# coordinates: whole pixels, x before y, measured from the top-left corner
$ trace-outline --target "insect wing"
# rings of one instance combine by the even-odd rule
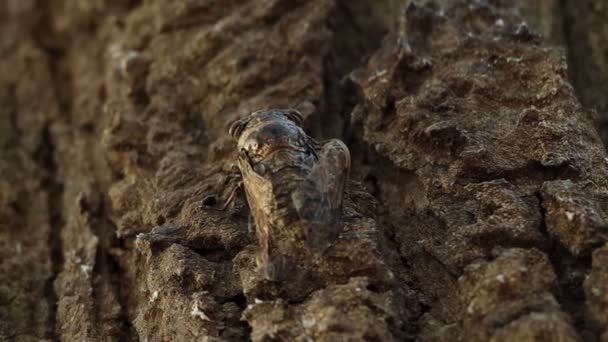
[[[243,183],[250,208],[253,217],[256,225],[256,231],[261,242],[267,241],[268,233],[266,230],[268,226],[268,216],[273,202],[272,193],[272,183],[255,172],[246,153],[243,152],[239,154],[238,161],[243,179]]]
[[[339,140],[328,140],[317,153],[318,159],[312,168],[308,176],[301,184],[300,188],[292,195],[292,199],[297,210],[300,218],[311,223],[334,225],[339,221],[341,214],[344,190],[347,182],[350,170],[350,152],[344,143]]]

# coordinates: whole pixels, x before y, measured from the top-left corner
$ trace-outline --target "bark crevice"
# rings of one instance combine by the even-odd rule
[[[41,181],[41,188],[48,190],[47,202],[49,217],[49,239],[51,268],[52,272],[45,286],[45,296],[49,306],[49,335],[55,339],[59,339],[59,334],[57,325],[58,305],[58,294],[55,288],[55,281],[62,270],[63,266],[63,252],[62,231],[65,224],[62,205],[63,201],[63,184],[59,178],[55,157],[56,149],[51,137],[49,125],[43,129],[40,145],[34,159],[37,160],[40,167],[43,171],[43,175]]]

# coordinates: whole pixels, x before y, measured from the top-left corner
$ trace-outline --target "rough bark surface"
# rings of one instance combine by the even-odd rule
[[[608,161],[600,135],[604,130],[591,106],[604,114],[602,51],[608,48],[597,5],[575,9],[569,1],[497,1],[233,0],[229,1],[155,0],[60,1],[6,0],[0,7],[0,339],[25,341],[45,339],[70,341],[307,340],[551,341],[608,340]],[[316,138],[341,138],[352,149],[353,173],[346,192],[343,229],[337,242],[326,252],[315,276],[302,282],[268,283],[256,274],[254,257],[256,245],[245,197],[241,192],[227,209],[218,211],[238,182],[234,174],[235,144],[225,131],[230,122],[254,110],[275,107],[295,107],[304,114],[306,130]],[[599,14],[576,23],[569,17],[591,9]],[[587,29],[593,31],[587,40],[579,38]]]

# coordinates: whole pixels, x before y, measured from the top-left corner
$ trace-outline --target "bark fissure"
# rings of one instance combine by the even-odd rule
[[[52,272],[45,286],[45,295],[50,309],[48,321],[49,335],[58,341],[59,335],[57,326],[58,304],[58,295],[55,289],[55,281],[62,270],[63,266],[63,252],[62,231],[65,224],[62,205],[63,199],[63,184],[59,178],[55,157],[56,150],[49,129],[47,125],[42,132],[42,137],[39,149],[35,158],[38,162],[43,172],[41,183],[41,188],[47,189],[48,193],[48,197],[47,201],[49,217],[49,236],[50,256],[52,267]]]

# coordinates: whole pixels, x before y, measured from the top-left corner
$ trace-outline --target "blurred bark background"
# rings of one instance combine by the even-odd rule
[[[603,144],[608,140],[608,5],[605,1],[399,0],[90,0],[7,0],[0,2],[0,340],[58,340],[75,341],[298,340],[406,340],[447,341],[608,340],[608,161]],[[251,254],[257,244],[249,226],[247,203],[242,193],[227,211],[216,211],[235,184],[231,176],[235,144],[225,131],[229,122],[254,110],[275,107],[297,108],[304,114],[307,132],[319,139],[341,138],[353,153],[353,172],[344,211],[344,230],[314,284],[284,284],[279,292],[256,279]]]

